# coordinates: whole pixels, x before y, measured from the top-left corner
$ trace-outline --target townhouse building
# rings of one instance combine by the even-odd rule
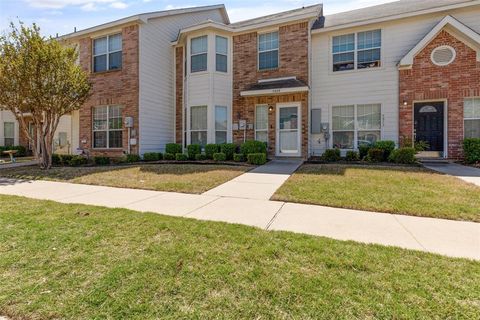
[[[58,40],[78,47],[80,64],[89,75],[93,85],[93,95],[81,109],[64,118],[58,132],[59,145],[66,146],[60,151],[73,153],[83,150],[93,155],[119,156],[126,153],[143,153],[151,151],[164,151],[165,143],[176,142],[182,145],[233,142],[238,144],[253,139],[267,142],[270,157],[307,157],[320,155],[328,148],[338,147],[344,152],[378,140],[393,140],[398,144],[410,141],[427,141],[430,147],[425,156],[456,159],[462,157],[462,140],[467,137],[480,137],[480,0],[401,0],[396,2],[325,16],[321,4],[231,24],[224,6],[220,5],[147,13],[122,19],[64,36]],[[2,111],[0,120],[4,136],[1,143],[21,143],[17,125]]]

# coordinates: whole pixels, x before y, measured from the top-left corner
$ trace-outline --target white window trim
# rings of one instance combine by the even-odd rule
[[[189,107],[188,118],[188,144],[192,144],[191,139],[192,133],[195,132],[206,132],[207,134],[207,139],[206,144],[210,143],[209,142],[208,117],[209,113],[209,109],[208,105],[195,105]],[[191,109],[196,107],[203,107],[207,110],[206,111],[207,124],[205,129],[198,130],[194,130],[191,128],[192,120],[192,114]]]
[[[383,107],[382,103],[363,103],[351,104],[345,103],[347,104],[338,104],[330,106],[330,134],[331,138],[329,144],[331,149],[333,146],[333,132],[354,132],[353,149],[340,149],[341,151],[358,150],[358,132],[371,131],[380,131],[380,140],[384,139],[383,138],[384,119],[382,111],[383,111]],[[358,129],[357,121],[358,117],[357,111],[359,105],[380,105],[380,130],[368,129]],[[350,130],[333,130],[333,109],[336,107],[341,107],[344,106],[354,106],[354,128]]]
[[[95,130],[94,128],[95,114],[93,110],[92,115],[92,149],[114,149],[112,150],[118,149],[122,149],[123,147],[123,133],[122,136],[122,146],[120,147],[110,147],[109,134],[109,132],[114,131],[119,131],[123,132],[123,121],[122,110],[122,106],[116,105],[105,105],[101,106],[96,106],[92,108],[96,109],[94,108],[106,107],[107,109],[107,128],[104,130]],[[110,116],[110,107],[114,107],[112,106],[118,106],[120,109],[120,116],[122,119],[122,128],[120,129],[111,129],[109,128]],[[95,147],[94,134],[96,132],[106,132],[106,143],[107,141],[106,147]]]
[[[266,132],[267,134],[267,143],[268,141],[268,131],[269,133],[268,126],[268,115],[269,111],[268,108],[269,108],[268,104],[258,104],[256,105],[255,106],[254,124],[255,130],[255,140],[257,140],[257,132]],[[267,124],[266,129],[257,129],[256,123],[257,119],[257,107],[266,107],[267,109]]]
[[[223,74],[227,74],[229,70],[229,65],[228,56],[230,46],[229,41],[229,40],[227,37],[215,34],[215,72],[218,72]],[[226,54],[222,53],[220,53],[217,51],[216,42],[217,37],[225,39],[227,42],[227,52]],[[217,70],[217,55],[221,55],[226,57],[226,61],[227,65],[226,67],[226,71]]]
[[[189,71],[190,74],[194,74],[204,72],[208,72],[208,45],[209,39],[208,35],[199,35],[201,36],[197,36],[190,38],[190,44],[189,49],[190,57],[189,61],[190,66]],[[207,59],[207,63],[206,68],[205,70],[192,71],[192,57],[200,55],[204,55],[202,54],[206,54]],[[193,54],[192,51],[192,44],[193,40],[200,38],[203,38],[204,36],[207,40],[207,42],[206,51],[204,51],[197,53]]]
[[[480,122],[480,117],[470,118],[466,118],[465,116],[465,112],[464,110],[463,123],[463,137],[466,138],[465,131],[465,120],[479,120]],[[468,100],[479,100],[480,102],[480,97],[467,97],[469,98],[464,98],[464,107],[465,105],[465,101]],[[480,105],[479,106],[480,108]]]
[[[362,72],[380,70],[384,69],[385,66],[384,61],[384,51],[382,47],[384,43],[385,33],[384,29],[380,28],[374,29],[360,30],[355,32],[334,34],[335,35],[330,36],[329,43],[330,47],[329,62],[329,74],[345,74],[355,72]],[[333,71],[333,38],[339,36],[348,35],[354,33],[354,68],[350,70],[338,71]],[[378,67],[358,69],[358,51],[374,50],[372,49],[380,49],[380,64]],[[372,48],[364,49],[358,49],[358,34],[364,32],[373,31],[380,30],[381,32],[381,46]],[[351,51],[341,52],[344,53],[349,53],[353,51]]]
[[[262,71],[274,70],[278,69],[280,66],[280,34],[278,29],[274,29],[276,30],[271,30],[263,32],[257,34],[257,71],[264,72]],[[270,33],[277,33],[278,37],[278,46],[276,49],[272,49],[260,51],[260,36],[263,35],[268,34]],[[267,52],[271,52],[272,51],[277,51],[278,58],[277,60],[278,62],[276,67],[272,68],[270,68],[260,69],[260,54],[263,53]]]
[[[110,69],[109,66],[109,57],[111,53],[122,52],[123,50],[123,36],[121,32],[120,33],[116,33],[103,36],[92,39],[92,71],[93,73],[97,73],[111,71],[115,71],[122,70],[123,66],[123,56],[122,59],[122,67],[118,69]],[[95,47],[94,46],[95,41],[102,38],[106,38],[107,40],[107,49],[106,53],[102,54],[99,54],[95,55],[94,52]],[[121,50],[109,51],[109,37],[118,35],[120,34],[121,38]],[[106,70],[100,71],[96,71],[94,70],[95,66],[95,57],[102,56],[102,55],[106,55]]]

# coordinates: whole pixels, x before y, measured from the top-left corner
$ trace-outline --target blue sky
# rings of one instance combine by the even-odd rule
[[[146,12],[186,7],[224,3],[232,22],[238,21],[318,3],[322,0],[315,1],[303,0],[265,0],[260,2],[256,0],[224,0],[184,0],[180,1],[166,0],[0,0],[0,32],[4,32],[10,21],[23,21],[29,24],[36,22],[41,28],[42,32],[46,35],[65,34],[73,31],[75,26],[78,30],[131,15]],[[392,2],[392,0],[324,0],[324,14],[330,14],[383,3]]]

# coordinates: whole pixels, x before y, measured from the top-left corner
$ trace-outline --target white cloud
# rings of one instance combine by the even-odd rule
[[[128,7],[128,4],[124,3],[126,2],[117,1],[112,3],[111,2],[110,7],[117,9],[124,9]]]
[[[194,5],[167,5],[166,7],[165,5],[165,10],[172,10],[176,9],[189,8],[194,7]]]
[[[81,9],[81,10],[89,12],[93,11],[97,11],[98,9],[98,7],[92,2],[88,2],[90,3],[87,3],[80,7]]]

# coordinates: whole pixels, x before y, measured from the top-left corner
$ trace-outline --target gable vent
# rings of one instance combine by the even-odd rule
[[[435,65],[440,66],[444,66],[448,65],[454,61],[456,56],[456,52],[455,52],[454,48],[453,48],[449,46],[441,46],[436,48],[432,51],[431,58],[432,61]]]

